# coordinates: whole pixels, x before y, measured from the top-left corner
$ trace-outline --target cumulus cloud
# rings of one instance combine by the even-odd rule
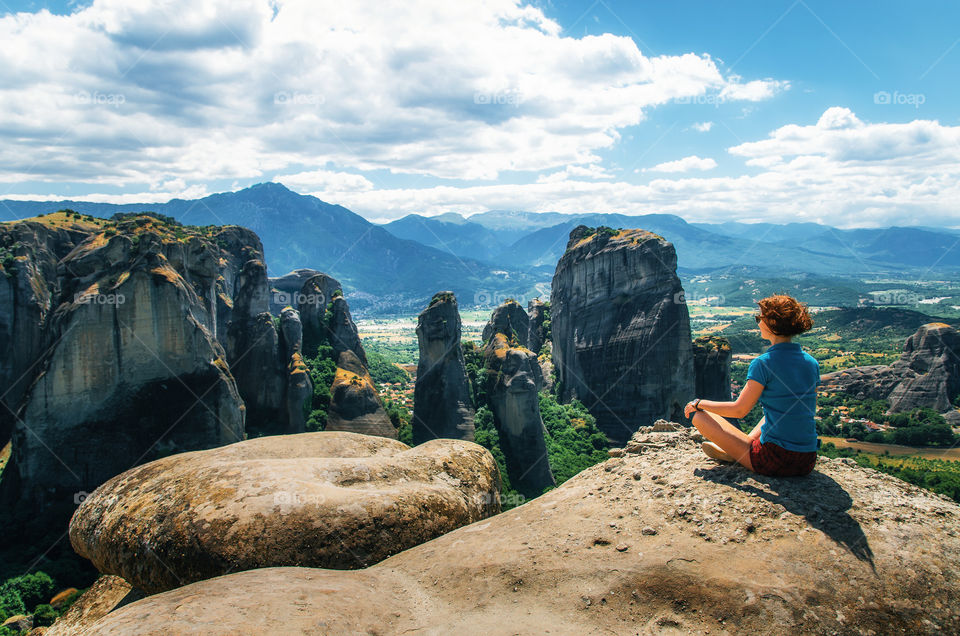
[[[701,158],[695,155],[691,155],[681,159],[658,164],[651,168],[650,171],[658,172],[681,173],[693,171],[706,171],[714,168],[718,165],[715,160],[711,158]]]
[[[373,189],[373,183],[364,176],[350,173],[321,170],[315,170],[293,174],[276,176],[273,180],[280,182],[291,188],[327,192],[346,192],[367,191]]]
[[[713,221],[720,219],[818,222],[841,227],[930,224],[957,227],[956,201],[960,200],[960,126],[945,126],[936,121],[918,120],[906,123],[866,123],[845,107],[829,108],[813,125],[787,125],[773,131],[767,139],[733,146],[728,152],[761,171],[738,176],[659,178],[643,183],[566,178],[531,184],[379,190],[340,197],[340,202],[370,216],[383,219],[392,218],[414,211],[436,214],[448,211],[468,212],[489,209],[519,209],[568,212],[675,213],[690,221]]]
[[[709,132],[713,125],[713,121],[707,121],[703,122],[700,122],[693,124],[692,128],[698,132]]]
[[[727,100],[763,100],[785,87],[783,82],[726,77],[707,53],[649,57],[630,38],[611,35],[570,37],[538,8],[518,0],[466,0],[444,3],[421,0],[402,2],[287,0],[97,0],[67,17],[41,12],[10,14],[0,18],[0,125],[0,181],[84,182],[122,188],[181,179],[196,184],[218,179],[255,179],[299,169],[303,188],[329,187],[328,167],[344,174],[374,170],[455,179],[495,179],[504,171],[544,171],[599,164],[599,153],[617,143],[620,129],[642,122],[650,109],[671,101],[711,95]]]

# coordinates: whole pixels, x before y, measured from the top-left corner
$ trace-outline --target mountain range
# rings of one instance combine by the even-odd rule
[[[572,215],[549,212],[495,210],[465,216],[453,213],[430,217],[412,214],[386,224],[375,224],[344,207],[296,193],[277,183],[264,183],[234,192],[221,193],[194,200],[175,199],[163,204],[114,204],[71,201],[48,202],[0,200],[0,221],[18,220],[66,208],[105,218],[119,212],[154,211],[190,225],[238,224],[253,230],[262,238],[270,276],[278,276],[296,268],[309,267],[327,272],[342,281],[358,314],[403,312],[422,308],[436,290],[454,290],[464,307],[494,305],[509,297],[524,299],[547,296],[555,265],[565,249],[569,232],[578,225],[642,228],[660,234],[674,244],[678,257],[678,270],[687,288],[706,295],[719,289],[751,295],[786,280],[805,280],[821,294],[817,301],[832,304],[854,304],[864,290],[859,280],[866,276],[916,277],[933,269],[942,274],[960,271],[960,233],[954,230],[923,227],[840,229],[816,223],[689,223],[679,216],[667,214],[632,215],[589,213]],[[737,283],[749,278],[751,287]]]

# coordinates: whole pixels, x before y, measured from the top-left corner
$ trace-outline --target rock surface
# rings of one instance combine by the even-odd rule
[[[71,636],[82,633],[87,627],[117,608],[144,597],[143,593],[135,589],[123,578],[111,575],[101,575],[70,607],[67,611],[45,630],[44,636]]]
[[[731,369],[732,349],[728,340],[720,336],[700,336],[693,341],[693,348],[695,379],[695,396],[703,399],[721,401],[731,401]]]
[[[489,384],[486,394],[494,419],[511,484],[517,491],[528,497],[538,497],[546,487],[555,486],[555,480],[548,461],[545,439],[546,433],[539,407],[539,392],[543,385],[541,370],[536,354],[525,348],[511,346],[505,334],[497,332],[491,336],[485,347],[485,367]]]
[[[113,612],[90,628],[90,634],[354,633],[505,633],[595,634],[721,633],[910,634],[958,633],[960,627],[960,507],[954,502],[846,460],[821,459],[814,473],[802,478],[767,478],[704,457],[695,432],[665,424],[640,430],[622,456],[589,468],[552,491],[524,505],[444,535],[361,571],[337,571],[306,568],[268,568],[227,575],[143,599]]]
[[[845,392],[860,398],[887,399],[890,405],[889,412],[896,413],[923,407],[934,408],[938,413],[953,411],[952,402],[960,393],[960,334],[952,327],[944,323],[930,323],[922,326],[906,340],[903,351],[899,359],[891,365],[873,365],[856,367],[826,374],[821,377],[823,390]]]
[[[434,295],[428,307],[420,313],[416,330],[419,348],[419,357],[414,396],[414,411],[411,423],[414,444],[437,438],[474,439],[474,410],[461,345],[461,321],[455,296],[452,292],[441,292]]]
[[[577,397],[596,418],[598,427],[611,439],[623,443],[641,424],[663,417],[682,419],[683,405],[694,397],[694,366],[688,313],[676,267],[675,247],[660,236],[641,230],[617,230],[579,226],[571,232],[566,251],[558,263],[552,284],[551,307],[553,358],[559,384],[558,397],[565,402]]]
[[[304,565],[342,569],[363,567],[466,524],[481,520],[499,511],[499,472],[488,450],[463,440],[433,440],[413,449],[395,440],[351,433],[322,432],[257,438],[215,449],[167,457],[130,470],[107,481],[79,506],[70,523],[70,542],[79,554],[90,559],[101,572],[120,576],[141,590],[153,593],[235,571],[282,565]]]

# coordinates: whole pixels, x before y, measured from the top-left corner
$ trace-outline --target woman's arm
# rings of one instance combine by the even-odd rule
[[[735,401],[716,401],[700,399],[699,408],[723,416],[737,418],[742,418],[746,416],[757,402],[765,386],[754,380],[746,380],[746,384]]]

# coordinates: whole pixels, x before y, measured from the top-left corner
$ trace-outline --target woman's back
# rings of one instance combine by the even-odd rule
[[[820,381],[820,369],[817,360],[802,350],[799,344],[788,342],[780,342],[769,347],[767,351],[753,360],[748,368],[747,379],[756,381],[765,386],[759,400],[763,408],[765,420],[761,430],[761,443],[772,442],[788,450],[804,452],[817,450],[817,435],[814,417],[816,412],[816,387]]]

